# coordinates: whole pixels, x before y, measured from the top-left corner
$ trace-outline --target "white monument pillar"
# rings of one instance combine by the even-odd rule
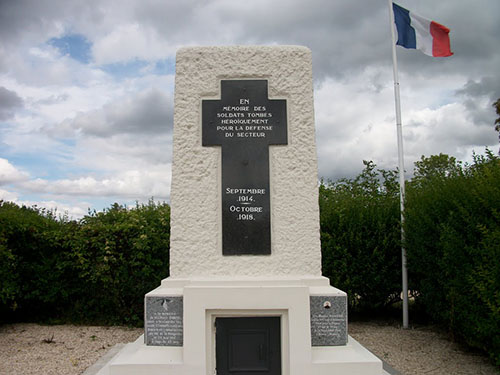
[[[315,142],[311,53],[307,48],[295,46],[186,47],[178,51],[176,65],[173,164],[172,168],[170,277],[162,281],[162,285],[145,296],[145,337],[129,345],[110,362],[102,374],[118,375],[139,374],[157,375],[268,374],[305,375],[324,374],[379,375],[383,373],[381,361],[347,335],[347,295],[329,284],[329,280],[321,276],[321,259],[316,151]]]

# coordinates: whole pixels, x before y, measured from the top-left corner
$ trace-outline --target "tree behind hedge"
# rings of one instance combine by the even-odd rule
[[[401,267],[399,190],[396,171],[377,170],[375,163],[371,162],[364,162],[365,167],[361,174],[353,179],[342,179],[335,182],[320,183],[320,216],[323,275],[330,279],[331,284],[348,293],[350,312],[361,312],[381,310],[396,301],[400,300],[401,282]]]

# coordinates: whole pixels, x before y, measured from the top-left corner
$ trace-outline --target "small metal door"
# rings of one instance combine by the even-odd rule
[[[281,375],[281,348],[280,317],[235,317],[233,318],[216,318],[216,363],[217,375]]]

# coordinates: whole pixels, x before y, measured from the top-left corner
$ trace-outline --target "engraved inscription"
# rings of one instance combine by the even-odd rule
[[[183,297],[146,297],[145,316],[145,344],[152,346],[183,346]]]
[[[263,254],[270,254],[271,250],[270,200],[269,183],[269,145],[287,145],[286,101],[279,99],[268,99],[267,80],[221,80],[221,100],[202,100],[202,146],[222,146],[222,249],[224,255]]]
[[[248,98],[240,98],[236,101],[239,105],[227,106],[222,106],[216,114],[217,123],[215,131],[223,133],[224,138],[266,138],[273,129],[272,121],[273,113],[268,111],[268,107],[264,105],[250,105],[252,101]]]
[[[347,342],[347,296],[310,296],[310,303],[311,335],[312,346],[334,346],[345,345]]]
[[[233,214],[233,218],[238,221],[243,220],[258,220],[263,212],[263,207],[255,205],[259,200],[259,196],[267,194],[266,189],[261,189],[231,188],[229,187],[225,189],[226,201],[229,200],[235,202],[229,206],[229,212]]]

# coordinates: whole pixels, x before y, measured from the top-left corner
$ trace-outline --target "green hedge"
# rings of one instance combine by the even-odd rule
[[[423,312],[432,320],[445,326],[456,339],[487,352],[496,363],[500,366],[500,159],[487,150],[485,157],[475,156],[473,164],[464,166],[453,158],[442,154],[422,159],[416,163],[414,177],[407,185],[405,221],[405,245],[408,255],[409,287],[416,297],[413,311]],[[376,313],[400,299],[401,282],[399,201],[395,171],[377,170],[372,162],[365,162],[365,170],[354,179],[346,179],[320,184],[320,207],[323,274],[331,279],[331,284],[348,292],[350,311]]]
[[[332,284],[348,293],[350,312],[380,311],[400,300],[401,284],[401,259],[399,195],[396,171],[377,170],[373,162],[364,162],[365,168],[361,174],[353,179],[342,179],[336,182],[320,183],[320,215],[323,275],[329,278]]]
[[[143,298],[145,293],[158,286],[162,278],[168,277],[169,267],[170,209],[167,204],[156,204],[152,201],[145,205],[138,205],[130,210],[116,204],[102,212],[91,212],[79,222],[56,219],[52,213],[33,208],[19,207],[10,203],[0,202],[0,281],[0,312],[7,318],[30,320],[61,319],[76,322],[141,325],[143,317]]]
[[[416,303],[436,321],[445,325],[454,336],[472,346],[488,352],[496,363],[500,366],[500,159],[489,152],[485,157],[475,157],[473,164],[463,167],[452,158],[442,155],[424,158],[417,164],[416,177],[408,187],[405,221],[406,243],[410,281],[410,287],[419,292]],[[430,167],[431,174],[423,167]]]
[[[12,203],[0,201],[0,313],[4,316],[13,311],[26,311],[26,313],[33,313],[45,314],[56,301],[60,299],[64,288],[64,283],[59,262],[60,249],[54,242],[55,233],[61,230],[62,224],[54,218],[52,214],[36,208],[19,207]]]

